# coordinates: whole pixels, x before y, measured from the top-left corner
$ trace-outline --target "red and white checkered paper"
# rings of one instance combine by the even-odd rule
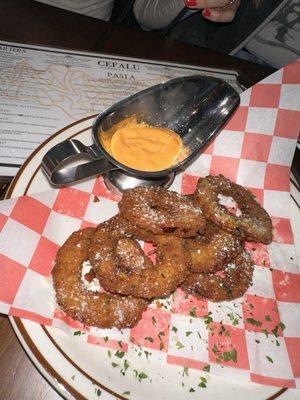
[[[72,335],[75,330],[81,329],[87,332],[84,336],[89,343],[117,349],[121,339],[124,352],[138,345],[151,350],[153,356],[165,363],[180,365],[201,370],[209,363],[211,372],[232,378],[248,380],[264,384],[294,388],[300,386],[300,270],[297,264],[290,221],[289,194],[289,173],[300,125],[299,85],[300,63],[296,62],[277,72],[241,95],[241,105],[224,129],[193,165],[175,179],[172,189],[186,194],[193,192],[199,176],[221,173],[236,182],[250,189],[272,217],[274,228],[274,241],[271,245],[247,244],[255,262],[254,283],[243,298],[232,302],[214,303],[187,296],[179,289],[168,299],[153,302],[144,313],[141,321],[132,329],[126,329],[121,332],[115,329],[104,330],[81,326],[78,322],[73,321],[56,308],[50,275],[57,250],[72,232],[86,226],[94,226],[118,212],[118,198],[107,191],[101,177],[63,189],[2,201],[0,207],[0,312],[32,320],[42,324],[58,327]],[[216,348],[220,353],[237,349],[237,360],[217,360]],[[202,318],[210,312],[213,321],[207,326],[207,318]],[[229,334],[221,334],[221,322]],[[101,199],[98,203],[93,201],[95,195]],[[256,325],[248,321],[261,321]]]

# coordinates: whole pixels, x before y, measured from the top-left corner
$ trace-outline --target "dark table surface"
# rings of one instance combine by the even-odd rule
[[[167,61],[238,70],[245,79],[246,85],[251,85],[262,79],[274,71],[272,69],[240,60],[211,51],[195,47],[166,38],[162,38],[158,32],[144,32],[139,29],[115,25],[28,0],[0,0],[0,39],[12,41],[82,50]],[[35,368],[23,350],[16,337],[6,316],[0,316],[0,400],[57,400],[61,398]]]
[[[192,46],[163,37],[158,32],[145,32],[137,28],[127,27],[113,24],[70,12],[43,4],[28,0],[0,0],[0,38],[16,41],[90,51],[100,52],[127,56],[193,64],[205,66],[225,68],[239,70],[245,78],[249,79],[251,85],[267,76],[273,71],[272,69],[207,50]]]

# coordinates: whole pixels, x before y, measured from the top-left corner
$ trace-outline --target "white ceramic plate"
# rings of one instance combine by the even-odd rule
[[[197,398],[206,399],[221,399],[225,400],[234,398],[246,400],[255,399],[272,400],[276,398],[283,400],[299,398],[299,391],[282,389],[223,378],[207,373],[207,388],[199,389],[194,393],[190,393],[187,387],[196,386],[199,380],[199,371],[190,370],[189,375],[185,380],[186,387],[181,386],[182,367],[162,364],[158,361],[151,361],[151,365],[146,359],[135,360],[135,369],[155,371],[152,382],[139,382],[132,374],[120,375],[119,370],[113,368],[106,349],[88,344],[76,337],[70,337],[60,330],[55,328],[45,327],[27,320],[11,317],[10,321],[19,339],[28,355],[42,374],[65,399],[116,399],[129,398],[134,400],[165,399],[180,400]],[[94,116],[70,125],[58,132],[41,145],[27,160],[13,181],[6,197],[15,197],[25,194],[35,193],[47,190],[51,188],[40,168],[40,163],[44,154],[53,146],[61,141],[75,137],[81,140],[87,144],[91,144],[90,129]],[[296,241],[300,244],[299,237],[300,218],[299,208],[292,201],[294,226],[298,228]],[[294,189],[293,195],[297,197],[299,193]],[[125,393],[129,391],[130,395]]]

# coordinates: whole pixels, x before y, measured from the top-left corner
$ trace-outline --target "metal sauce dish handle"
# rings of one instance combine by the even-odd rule
[[[42,169],[51,183],[56,186],[68,184],[90,177],[107,172],[118,168],[106,159],[100,151],[98,147],[94,145],[90,146],[86,146],[78,140],[68,140],[56,145],[47,152],[43,158],[41,163]],[[93,160],[86,163],[74,166],[69,166],[66,164],[81,159],[91,159]]]

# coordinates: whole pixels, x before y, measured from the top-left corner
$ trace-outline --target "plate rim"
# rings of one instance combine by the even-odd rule
[[[53,368],[49,362],[39,350],[28,333],[20,317],[8,316],[11,325],[23,349],[29,358],[41,374],[56,392],[64,398],[68,400],[65,393],[60,390],[60,384],[64,388],[67,393],[77,400],[87,400],[89,399],[80,393],[71,385],[58,373]],[[51,135],[36,148],[30,155],[23,164],[9,186],[5,198],[6,199],[10,198],[16,186],[26,169],[28,165],[46,145],[61,134],[73,127],[88,120],[96,118],[97,114],[93,114],[65,126]],[[111,395],[112,395],[121,400],[126,400],[126,398],[119,394],[113,391],[91,377],[88,376],[89,379]],[[66,358],[64,352],[47,331],[47,328],[39,324],[44,331],[48,338],[54,345],[59,352]],[[23,195],[26,195],[34,178],[41,168],[40,164],[31,176],[24,190]],[[275,400],[289,389],[283,387],[264,400]],[[91,128],[92,125],[79,131],[68,137],[69,139]],[[77,364],[70,363],[78,370]],[[70,362],[68,355],[66,360]]]

